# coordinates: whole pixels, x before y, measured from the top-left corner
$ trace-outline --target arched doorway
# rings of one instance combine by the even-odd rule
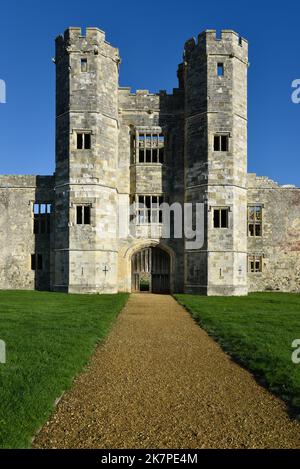
[[[168,253],[158,247],[147,247],[135,253],[132,257],[132,291],[135,292],[170,293],[170,257]]]

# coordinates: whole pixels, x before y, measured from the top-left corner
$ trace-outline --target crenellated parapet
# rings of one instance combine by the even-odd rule
[[[277,182],[266,176],[257,176],[256,173],[249,173],[247,176],[247,185],[248,189],[272,189],[293,190],[300,190],[300,188],[294,185],[288,184],[281,185]]]
[[[191,38],[185,42],[184,51],[184,58],[185,62],[189,62],[195,55],[224,55],[238,58],[248,64],[248,41],[232,30],[222,30],[219,38],[216,31],[217,30],[206,30],[198,35],[197,42],[195,38]]]
[[[119,112],[128,111],[144,111],[150,115],[156,112],[165,112],[172,109],[175,112],[179,112],[183,110],[184,104],[184,97],[183,90],[175,87],[172,94],[168,94],[165,90],[160,90],[159,93],[152,93],[148,90],[136,90],[136,92],[132,92],[130,87],[119,87]]]
[[[56,38],[56,52],[55,61],[57,62],[63,57],[71,53],[75,53],[95,55],[103,55],[110,58],[118,64],[120,60],[119,50],[108,43],[105,39],[105,34],[102,30],[93,27],[87,28],[85,34],[83,34],[82,29],[77,27],[71,27],[65,30],[64,35],[61,35]]]

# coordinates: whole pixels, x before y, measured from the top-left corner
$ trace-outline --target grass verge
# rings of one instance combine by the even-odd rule
[[[300,295],[284,293],[254,293],[246,297],[207,297],[184,294],[174,295],[178,302],[184,306],[192,315],[195,320],[212,336],[219,342],[223,349],[227,352],[237,361],[252,372],[270,390],[287,402],[293,413],[300,414],[300,364],[296,365],[292,361],[292,342],[296,339],[300,339]]]
[[[30,440],[39,428],[46,421],[53,409],[53,403],[66,389],[70,388],[75,375],[79,373],[87,363],[95,347],[107,334],[112,323],[128,299],[128,294],[106,295],[71,295],[46,292],[2,291],[0,295],[0,339],[6,342],[7,363],[0,365],[0,448],[26,448],[30,446]]]

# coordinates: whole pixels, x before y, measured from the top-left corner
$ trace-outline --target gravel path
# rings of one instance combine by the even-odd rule
[[[127,305],[118,318],[107,340],[98,347],[87,370],[77,378],[72,389],[63,396],[54,414],[35,439],[34,447],[39,448],[285,448],[300,448],[300,424],[289,419],[282,402],[258,385],[250,374],[233,362],[207,334],[195,323],[187,312],[170,296],[143,294],[132,295]]]

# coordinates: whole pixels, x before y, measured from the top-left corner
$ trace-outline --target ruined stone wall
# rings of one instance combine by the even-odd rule
[[[249,291],[263,291],[268,290],[294,292],[300,292],[300,189],[290,186],[280,186],[266,177],[257,177],[253,174],[248,175],[248,204],[255,204],[262,205],[262,237],[248,237],[248,252],[250,255],[255,254],[262,256],[262,272],[254,273],[248,272],[248,279]]]
[[[53,190],[54,182],[52,176],[0,176],[0,289],[49,289],[53,270],[51,254],[51,247],[53,231],[49,234],[35,235],[33,227],[34,220],[33,207],[34,202],[46,203],[53,203]],[[31,256],[35,252],[43,255],[43,268],[40,272],[31,270]]]

